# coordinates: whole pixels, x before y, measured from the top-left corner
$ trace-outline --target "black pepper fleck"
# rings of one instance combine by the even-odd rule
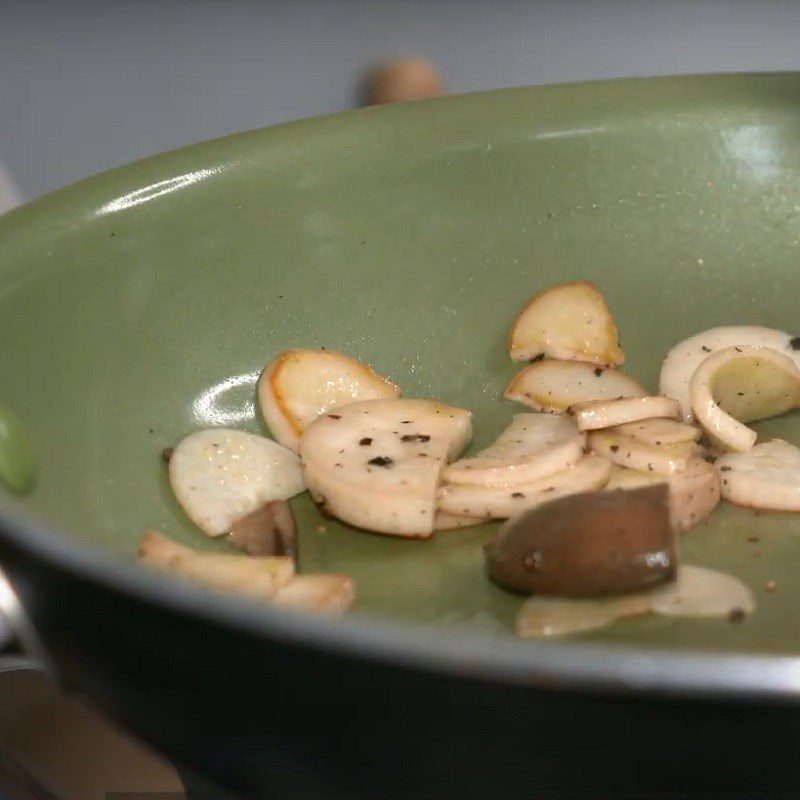
[[[735,350],[740,353],[742,352],[742,349],[739,347],[734,347]]]
[[[617,445],[611,445],[610,448],[611,451],[616,453],[619,449],[619,446]]]
[[[359,441],[359,445],[362,446],[368,446],[372,444],[373,439],[370,437],[364,437]]]
[[[705,352],[711,352],[711,348],[708,347],[703,345],[702,347],[701,345],[701,350]]]
[[[430,435],[418,434],[409,434],[401,436],[401,442],[420,442],[424,443],[430,441],[431,437]]]
[[[340,415],[332,414],[328,414],[327,416],[332,419],[336,420],[340,420],[341,418],[341,416]]]
[[[513,492],[511,495],[512,498],[522,498],[525,496],[524,493],[520,492]]]
[[[595,376],[599,377],[603,374],[603,370],[602,369],[598,367],[599,368],[595,368],[594,371]]]
[[[717,457],[713,455],[707,455],[703,457],[705,461],[711,464],[715,463],[717,459]]]
[[[789,343],[789,347],[794,350],[800,350],[800,336],[795,336],[790,339]]]
[[[730,611],[728,618],[729,623],[737,624],[744,621],[746,617],[746,613],[743,609],[739,608],[735,608]]]
[[[728,466],[722,466],[721,468],[720,466],[720,471],[725,472],[732,471],[732,467]]]
[[[737,394],[739,397],[743,397],[744,395],[744,393],[742,392],[737,392]]]
[[[368,464],[375,466],[384,467],[389,467],[394,463],[392,458],[384,456],[378,456],[373,458],[368,461]]]

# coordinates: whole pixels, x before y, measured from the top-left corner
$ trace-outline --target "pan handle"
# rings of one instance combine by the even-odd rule
[[[49,660],[39,638],[16,593],[0,567],[0,673],[24,669],[41,671],[52,676],[53,674]]]

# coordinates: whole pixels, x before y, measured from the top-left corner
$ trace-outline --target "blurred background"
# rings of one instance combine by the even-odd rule
[[[637,75],[744,70],[800,69],[800,3],[795,0],[494,0],[129,0],[0,0],[0,160],[8,177],[0,177],[0,196],[27,199],[102,169],[183,144],[236,131],[353,107],[360,81],[370,66],[390,56],[419,55],[434,61],[447,91],[462,92],[503,86]]]
[[[389,59],[413,57],[431,62],[373,75],[384,98],[410,93],[462,92],[514,85],[677,73],[800,69],[800,0],[491,0],[37,0],[0,0],[0,211],[98,171],[160,151],[228,133],[356,106],[371,69]],[[33,673],[0,674],[0,798],[103,798],[108,790],[176,790],[182,783],[169,765]]]

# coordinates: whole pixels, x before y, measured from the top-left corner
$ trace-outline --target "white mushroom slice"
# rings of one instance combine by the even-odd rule
[[[372,531],[411,537],[429,537],[433,532],[436,492],[445,464],[463,449],[471,436],[471,419],[468,411],[429,400],[392,399],[366,401],[343,406],[323,415],[310,425],[302,437],[300,447],[305,479],[312,494],[325,511],[352,525]]]
[[[302,610],[316,612],[343,613],[355,600],[355,585],[348,576],[340,574],[310,573],[295,576],[278,590],[273,599],[276,603]]]
[[[665,476],[686,468],[689,459],[703,452],[703,448],[695,442],[683,442],[668,446],[658,446],[648,445],[623,435],[608,430],[592,431],[588,437],[588,445],[591,450],[619,465],[644,472],[654,472]]]
[[[190,434],[175,447],[168,464],[169,479],[174,495],[191,521],[210,537],[229,533],[234,522],[273,500],[286,500],[304,490],[304,486],[299,459],[295,453],[264,437],[230,429],[214,428]]]
[[[138,554],[143,563],[217,589],[255,598],[272,598],[280,588],[292,580],[295,571],[293,559],[286,557],[258,557],[201,552],[182,545],[156,531],[147,531],[140,540]]]
[[[532,596],[526,600],[517,615],[515,626],[517,636],[540,638],[578,633],[605,627],[624,617],[637,616],[651,612],[670,617],[721,617],[733,614],[748,615],[754,611],[755,603],[751,590],[739,580],[727,574],[691,565],[681,565],[675,582],[640,593],[603,598],[589,599]]]
[[[673,529],[680,532],[687,530],[702,521],[716,508],[720,500],[720,484],[715,467],[703,458],[694,457],[689,459],[685,468],[672,474],[669,479],[670,493],[670,521]]]
[[[686,467],[668,476],[652,472],[643,472],[615,465],[603,491],[612,491],[616,489],[631,489],[653,484],[666,482],[669,487],[669,506],[671,527],[677,531],[684,531],[697,524],[710,514],[719,503],[720,495],[720,485],[714,466],[701,458],[693,457],[688,459]]]
[[[294,349],[282,353],[266,366],[259,380],[257,393],[263,417],[277,441],[293,450],[298,451],[300,437],[309,424],[321,414],[339,406],[356,401],[398,397],[400,392],[396,385],[376,373],[367,365],[351,357],[329,350]]]
[[[515,619],[515,633],[519,638],[544,638],[568,635],[606,627],[620,618],[641,615],[651,611],[652,603],[650,593],[645,593],[602,598],[580,598],[552,597],[537,595],[529,597],[523,604]]]
[[[683,565],[679,567],[676,581],[668,586],[654,590],[652,594],[653,611],[661,615],[677,617],[723,617],[733,613],[750,614],[754,611],[755,603],[751,590],[743,583],[731,575],[692,565]]]
[[[551,358],[589,362],[603,366],[618,366],[625,360],[619,345],[617,329],[604,297],[592,282],[578,281],[553,286],[532,297],[519,314],[512,326],[509,342],[509,350],[512,360],[527,360],[544,355]]]
[[[662,474],[651,472],[643,472],[636,470],[623,467],[614,463],[608,481],[603,488],[604,491],[612,491],[618,489],[632,489],[660,483],[668,483],[668,477]]]
[[[800,448],[781,440],[773,440],[755,446],[747,453],[733,453],[720,457],[715,464],[720,476],[722,497],[732,503],[749,508],[798,512],[800,508]]]
[[[491,446],[468,458],[462,459],[444,469],[445,482],[502,486],[508,484],[534,480],[563,470],[575,464],[583,456],[584,436],[578,430],[573,419],[563,416],[553,416],[541,414],[516,414],[512,423]]]
[[[611,464],[607,459],[589,455],[581,458],[575,466],[533,481],[500,486],[492,486],[472,484],[451,484],[443,486],[439,491],[438,508],[452,514],[461,514],[489,519],[503,519],[515,516],[523,511],[565,496],[599,489],[605,484],[611,471]]]
[[[676,401],[662,396],[647,396],[594,401],[573,405],[569,411],[574,415],[579,429],[583,431],[595,430],[624,424],[630,422],[653,418],[666,417],[680,418],[680,410]]]
[[[701,362],[710,355],[732,346],[754,346],[771,348],[792,358],[796,365],[800,368],[800,338],[786,332],[759,326],[723,326],[701,332],[681,342],[671,349],[664,360],[661,370],[659,392],[680,402],[685,421],[691,421],[693,415],[689,387],[690,379]]]
[[[647,444],[658,446],[676,444],[681,442],[698,441],[701,435],[701,430],[696,426],[678,422],[673,419],[659,418],[652,418],[626,423],[615,427],[613,431],[622,434]]]
[[[434,519],[434,531],[448,531],[482,524],[486,522],[486,519],[482,517],[477,517],[460,514],[452,514],[441,510],[437,510]]]
[[[544,360],[529,364],[509,382],[504,393],[505,398],[524,404],[538,411],[549,413],[564,413],[571,405],[596,400],[643,396],[648,392],[633,379],[616,369],[603,369],[593,364],[578,361]]]
[[[724,449],[745,452],[751,449],[757,439],[757,433],[741,423],[778,415],[798,406],[800,402],[800,371],[792,359],[785,355],[769,348],[749,346],[734,346],[717,352],[702,361],[692,376],[690,382],[690,395],[694,416],[704,429],[712,442]]]

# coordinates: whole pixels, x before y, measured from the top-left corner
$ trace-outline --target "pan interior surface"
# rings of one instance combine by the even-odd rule
[[[503,386],[521,365],[510,362],[505,345],[509,324],[527,296],[555,282],[586,278],[602,287],[618,323],[628,372],[655,391],[661,358],[672,345],[695,332],[720,324],[760,324],[800,332],[800,78],[792,74],[639,80],[501,91],[356,112],[229,137],[140,162],[77,184],[0,219],[0,404],[11,408],[27,427],[39,463],[36,487],[21,503],[30,513],[68,533],[131,558],[141,531],[151,526],[198,547],[222,547],[191,527],[170,495],[160,452],[189,432],[215,424],[266,432],[253,403],[254,384],[265,363],[284,348],[326,346],[365,360],[401,386],[406,396],[433,397],[474,410],[476,448],[489,442],[520,409],[501,400]],[[358,583],[358,612],[507,637],[521,600],[492,586],[484,575],[481,548],[495,526],[440,533],[427,543],[369,535],[321,517],[305,495],[293,501],[300,529],[303,569],[348,572]],[[681,540],[684,560],[730,572],[750,584],[757,598],[757,612],[743,623],[639,617],[578,639],[673,648],[779,653],[800,651],[800,516],[756,513],[725,506]],[[800,442],[800,413],[758,424],[759,434]]]

